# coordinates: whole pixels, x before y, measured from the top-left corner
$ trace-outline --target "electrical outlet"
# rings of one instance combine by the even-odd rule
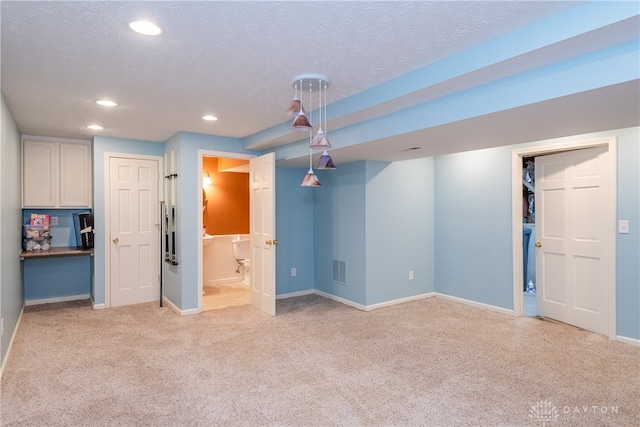
[[[56,216],[52,217],[51,218],[51,225],[53,226],[57,226],[58,224],[58,217],[54,217]]]
[[[409,271],[409,280],[413,280],[414,278],[414,271],[410,270],[412,271]]]
[[[618,230],[619,234],[628,234],[629,232],[629,221],[627,220],[619,220],[618,225]]]
[[[297,273],[297,271],[295,267],[293,268],[291,268],[291,277],[296,277]]]

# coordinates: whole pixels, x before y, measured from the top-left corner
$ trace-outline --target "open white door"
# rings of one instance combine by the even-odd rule
[[[159,227],[157,210],[159,189],[159,161],[154,159],[139,158],[109,157],[109,208],[108,212],[110,249],[109,266],[110,278],[109,289],[110,293],[109,302],[111,307],[148,302],[158,300],[159,288]]]
[[[250,160],[250,220],[251,260],[252,264],[250,281],[251,287],[251,302],[254,306],[271,315],[275,315],[276,307],[275,282],[275,256],[277,240],[275,240],[275,159],[274,152]]]
[[[605,335],[609,334],[609,287],[614,285],[608,279],[609,264],[612,260],[608,249],[611,237],[607,209],[610,173],[607,169],[607,147],[597,147],[538,157],[535,161],[536,188],[535,192],[536,208],[536,258],[537,296],[536,301],[538,314]]]

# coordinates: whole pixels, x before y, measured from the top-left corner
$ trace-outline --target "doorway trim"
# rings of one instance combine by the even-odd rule
[[[617,169],[616,136],[597,139],[565,142],[560,143],[522,148],[512,150],[512,243],[513,299],[513,312],[515,316],[523,316],[523,293],[522,288],[523,268],[522,209],[522,164],[523,158],[557,153],[562,151],[575,150],[604,146],[608,148],[608,155],[606,175],[609,181],[610,191],[606,196],[605,220],[608,225],[607,251],[611,257],[611,261],[607,266],[605,275],[608,286],[607,293],[609,307],[608,334],[609,339],[616,339],[616,284],[615,280],[616,238],[615,230],[617,182],[616,177]]]
[[[257,156],[253,154],[248,154],[228,152],[210,150],[198,149],[198,170],[199,184],[196,189],[196,199],[197,203],[195,208],[198,213],[198,222],[194,225],[197,227],[198,245],[197,252],[198,268],[198,302],[197,313],[202,313],[203,309],[203,238],[201,228],[201,224],[203,224],[202,193],[203,162],[205,157],[213,157],[234,159],[249,160]]]
[[[111,241],[110,237],[111,233],[110,225],[111,221],[110,184],[110,160],[113,158],[120,158],[156,161],[158,165],[158,170],[157,183],[159,200],[161,197],[163,188],[160,176],[163,166],[163,156],[133,154],[129,153],[104,152],[104,198],[105,214],[104,252],[105,274],[105,300],[104,307],[108,308],[111,307],[111,253],[110,249]],[[159,253],[162,245],[162,236],[158,236],[159,247],[157,252]],[[159,277],[162,264],[160,261],[157,273]],[[157,210],[157,206],[153,206],[153,210]]]

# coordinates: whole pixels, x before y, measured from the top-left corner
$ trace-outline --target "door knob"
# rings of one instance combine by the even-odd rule
[[[278,243],[278,241],[276,240],[267,240],[266,239],[265,244],[270,245],[277,245]]]
[[[541,242],[536,242],[535,245],[536,249],[537,248],[543,247],[542,246]]]
[[[116,244],[120,241],[119,240],[117,237],[112,239],[113,243],[117,243]]]

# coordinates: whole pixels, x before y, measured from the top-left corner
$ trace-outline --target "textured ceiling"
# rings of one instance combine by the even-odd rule
[[[36,2],[1,1],[1,53],[2,91],[21,131],[25,134],[88,139],[94,134],[162,142],[181,130],[241,138],[287,121],[282,113],[293,93],[291,78],[299,73],[316,72],[328,75],[333,80],[328,94],[328,103],[349,97],[427,65],[503,35],[577,4],[576,2],[506,1],[320,2],[220,2],[144,2],[98,1]],[[164,31],[160,37],[143,36],[129,31],[128,22],[140,19],[154,20]],[[106,109],[93,104],[98,98],[110,98],[121,104],[116,109]],[[98,132],[85,129],[89,123],[99,123],[106,129]],[[205,113],[219,116],[218,122],[205,122],[201,118]]]

